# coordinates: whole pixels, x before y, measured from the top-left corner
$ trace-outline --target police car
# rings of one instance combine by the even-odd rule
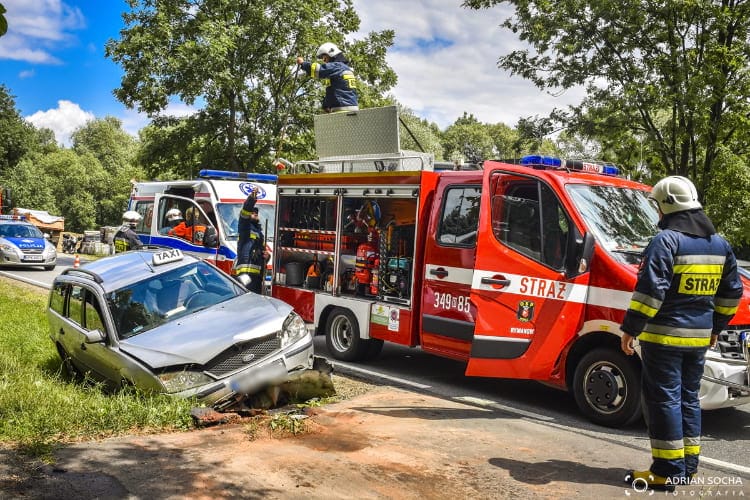
[[[18,266],[22,267],[35,266],[41,266],[46,270],[53,270],[57,263],[57,253],[55,247],[37,227],[26,221],[25,217],[21,216],[0,215],[0,266]]]
[[[113,389],[124,386],[133,386],[141,390],[195,398],[217,409],[226,409],[242,403],[245,396],[299,375],[313,366],[313,341],[302,320],[286,302],[247,291],[240,283],[216,267],[176,249],[161,247],[147,247],[141,250],[126,252],[86,263],[78,268],[68,268],[53,281],[48,308],[50,334],[66,371],[74,378],[90,377]]]

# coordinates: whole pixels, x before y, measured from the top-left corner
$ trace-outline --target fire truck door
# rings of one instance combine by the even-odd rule
[[[552,188],[538,178],[489,169],[484,173],[478,240],[471,292],[472,305],[476,308],[475,328],[466,375],[546,380],[553,377],[561,351],[581,327],[588,285],[588,272],[580,273],[574,255],[581,246],[581,235]]]

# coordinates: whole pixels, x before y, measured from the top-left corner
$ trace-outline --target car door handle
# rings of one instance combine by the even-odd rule
[[[445,268],[441,267],[434,269],[430,269],[429,273],[442,279],[448,276],[448,272]]]
[[[83,343],[82,342],[80,347],[82,351],[88,350],[87,349],[86,345],[87,344]]]
[[[509,286],[511,283],[511,281],[507,279],[493,278],[488,277],[485,277],[481,278],[481,283],[484,284],[498,285],[505,286]]]
[[[59,333],[60,335],[64,335],[65,333],[64,329],[62,328],[60,328]]]

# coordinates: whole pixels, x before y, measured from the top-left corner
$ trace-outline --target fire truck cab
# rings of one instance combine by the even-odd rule
[[[640,358],[621,353],[619,325],[630,302],[641,253],[657,230],[658,212],[647,197],[650,187],[618,177],[615,166],[538,156],[525,157],[519,164],[485,160],[481,170],[436,171],[430,155],[399,150],[396,109],[379,108],[315,117],[319,160],[297,163],[291,173],[279,176],[273,295],[292,304],[300,315],[325,337],[333,357],[351,362],[378,356],[384,341],[420,348],[434,354],[466,362],[466,375],[536,380],[570,391],[582,412],[597,424],[619,427],[640,417]],[[709,352],[700,395],[705,410],[750,402],[748,378],[748,331],[750,327],[750,280],[743,274],[746,291],[731,327],[721,335],[718,348]]]
[[[161,245],[179,249],[211,263],[231,274],[233,265],[237,255],[237,225],[242,204],[253,187],[258,189],[258,202],[260,222],[263,227],[270,252],[273,239],[276,193],[276,175],[212,170],[201,170],[198,179],[190,180],[139,182],[133,184],[128,208],[137,212],[143,217],[136,229],[140,239],[145,244]],[[192,217],[193,229],[187,232],[173,231],[167,214],[173,209],[178,209],[183,220]],[[270,285],[270,272],[268,278]]]

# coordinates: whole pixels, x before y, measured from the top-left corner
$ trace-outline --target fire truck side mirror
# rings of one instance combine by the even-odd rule
[[[589,269],[590,264],[594,249],[595,239],[591,233],[587,233],[581,236],[577,229],[573,229],[573,238],[571,238],[571,250],[568,254],[569,258],[566,264],[566,277],[571,278],[586,273]]]

